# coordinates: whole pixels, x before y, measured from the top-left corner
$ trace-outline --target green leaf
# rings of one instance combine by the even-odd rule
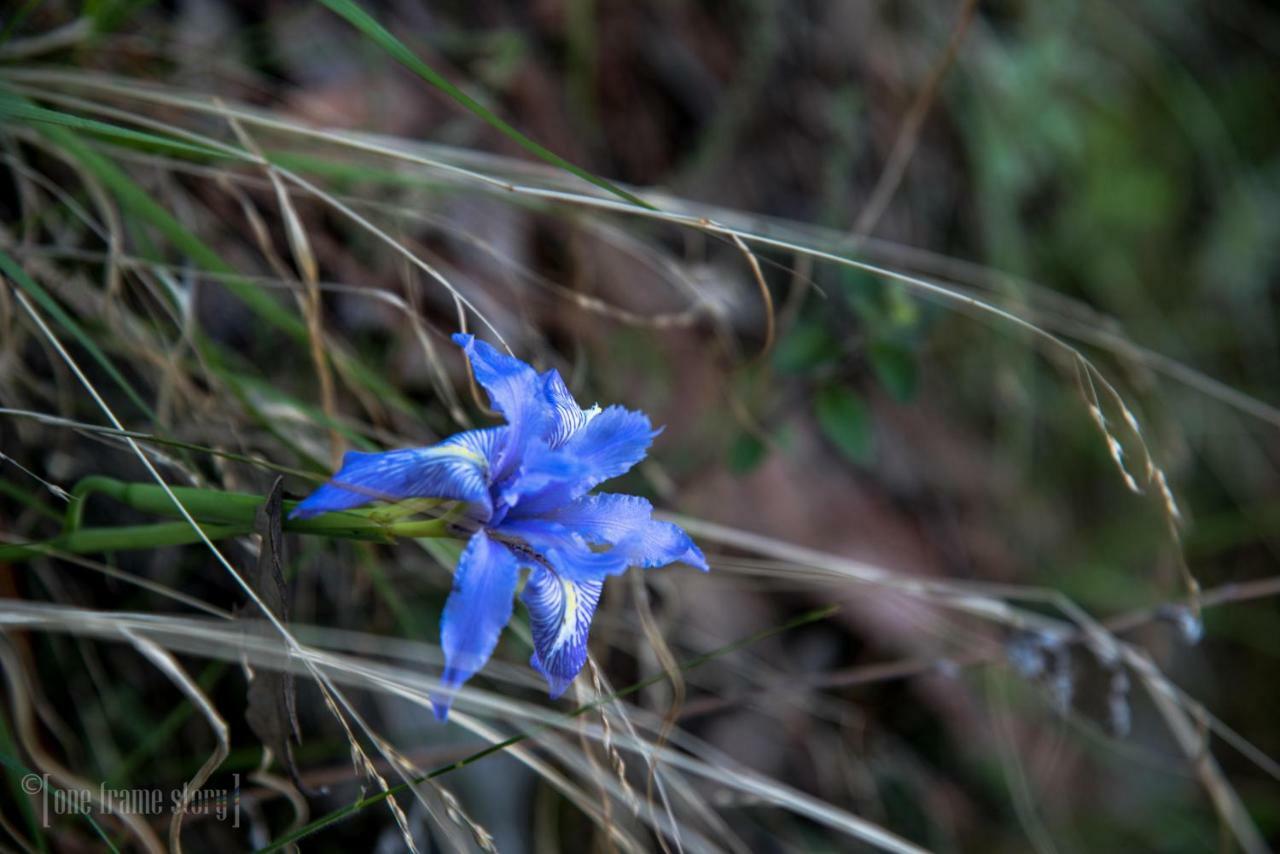
[[[357,28],[395,59],[462,106],[535,156],[572,174],[630,203],[649,210],[657,210],[633,194],[577,166],[528,137],[456,86],[417,56],[413,51],[352,0],[319,0],[322,4]]]
[[[840,386],[827,386],[819,390],[815,398],[815,415],[824,434],[851,462],[866,464],[872,461],[874,452],[874,435],[871,414],[863,399],[850,389]]]
[[[223,160],[228,158],[228,154],[215,148],[183,142],[172,138],[45,108],[7,96],[0,91],[0,116],[22,121],[57,125],[87,132],[132,147]]]
[[[902,282],[894,281],[884,281],[885,290],[884,297],[886,308],[886,318],[893,330],[901,332],[913,329],[919,324],[921,317],[921,311],[916,299],[912,297],[907,288]]]
[[[915,327],[920,322],[920,307],[902,282],[884,278],[866,271],[843,267],[837,274],[837,282],[844,299],[874,333],[881,334],[906,331]]]
[[[867,271],[849,267],[841,267],[834,271],[835,285],[838,293],[845,303],[849,305],[858,316],[869,323],[877,323],[881,317],[880,299],[882,292],[882,281]]]
[[[908,348],[895,342],[879,341],[871,344],[867,354],[872,368],[880,383],[895,400],[905,403],[914,398],[918,385],[918,373],[916,360],[913,352]]]
[[[95,34],[109,34],[120,28],[140,11],[151,4],[155,0],[88,0],[84,7],[84,15],[93,22]]]
[[[756,469],[768,454],[768,447],[757,436],[743,430],[734,439],[728,448],[727,457],[727,463],[731,472],[736,475],[745,475]]]
[[[799,324],[780,341],[774,353],[774,364],[779,371],[798,374],[809,372],[824,364],[837,360],[841,354],[840,344],[820,321],[807,321]]]

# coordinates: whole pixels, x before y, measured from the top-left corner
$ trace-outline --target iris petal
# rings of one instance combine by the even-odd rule
[[[492,405],[508,421],[508,432],[493,467],[493,482],[500,480],[515,470],[531,441],[544,437],[551,424],[551,413],[547,403],[544,380],[527,363],[503,353],[470,335],[460,333],[453,336],[453,340],[462,347],[470,362],[476,380],[487,392]]]
[[[541,375],[545,388],[546,397],[551,409],[552,424],[547,436],[547,444],[553,449],[560,447],[589,421],[600,412],[599,406],[594,406],[587,410],[583,410],[567,387],[558,371],[552,368]]]
[[[653,439],[660,431],[653,430],[647,415],[617,406],[610,406],[591,419],[559,448],[552,448],[544,442],[535,443],[529,447],[516,477],[503,491],[503,499],[513,507],[520,506],[520,515],[537,515],[574,500],[601,482],[625,473],[644,458]]]
[[[647,568],[664,566],[674,562],[681,562],[706,572],[709,568],[704,554],[683,529],[673,523],[651,520],[618,543],[612,551],[618,552],[620,560],[626,565]]]
[[[503,535],[517,538],[527,544],[532,551],[544,557],[560,574],[573,581],[593,581],[626,571],[625,554],[616,550],[594,551],[580,534],[560,524],[538,519],[508,519],[497,528],[497,532]]]
[[[486,509],[483,515],[487,519],[489,504],[489,472],[491,461],[507,428],[491,428],[459,433],[432,447],[403,449],[377,453],[347,452],[340,469],[331,480],[314,491],[291,512],[290,518],[308,518],[324,513],[356,508],[377,501],[394,501],[412,498],[436,498],[474,502]]]
[[[589,542],[596,545],[614,545],[643,528],[651,519],[653,507],[648,500],[638,496],[620,494],[601,493],[585,496],[541,514],[540,518],[563,525],[578,532]]]
[[[498,529],[501,533],[523,540],[535,551],[548,556],[552,550],[556,551],[555,567],[572,579],[592,579],[620,573],[632,566],[651,568],[682,562],[704,571],[709,569],[705,556],[685,531],[673,523],[651,519],[652,506],[646,499],[636,496],[603,493],[583,497],[565,506],[553,509],[540,517],[507,517]],[[593,550],[590,546],[613,546],[600,551]]]
[[[507,547],[490,539],[482,530],[473,536],[459,559],[452,588],[441,619],[441,643],[445,656],[446,667],[441,679],[445,693],[431,699],[435,714],[440,721],[446,719],[455,691],[486,663],[492,654],[502,630],[510,620],[513,609],[513,599],[519,576],[518,561]]]
[[[540,566],[532,573],[522,595],[522,600],[528,607],[535,651],[529,663],[547,679],[552,699],[561,696],[586,662],[589,629],[603,586],[601,581],[571,581]]]

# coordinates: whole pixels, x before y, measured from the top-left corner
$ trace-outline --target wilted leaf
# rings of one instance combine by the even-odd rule
[[[245,718],[254,735],[265,745],[287,770],[295,785],[303,792],[310,792],[301,782],[293,754],[293,743],[301,741],[292,674],[268,669],[254,670],[248,689]],[[282,523],[282,478],[277,478],[263,506],[259,508],[254,529],[261,537],[260,553],[255,572],[251,573],[247,581],[265,606],[272,611],[281,622],[288,622],[287,589],[283,571],[285,562]],[[237,617],[253,621],[253,632],[273,632],[257,604],[250,604],[238,611]]]

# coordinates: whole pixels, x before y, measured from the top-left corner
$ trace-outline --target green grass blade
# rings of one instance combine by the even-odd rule
[[[141,396],[77,322],[59,305],[47,291],[30,278],[18,263],[0,249],[0,271],[26,293],[61,326],[69,332],[75,339],[119,386],[134,404],[149,417],[154,419],[154,412]]]
[[[42,788],[49,785],[48,779],[35,774],[17,758],[4,716],[0,714],[0,764],[6,768],[5,776],[12,781],[19,809],[24,813],[35,835],[35,839],[39,851],[48,852],[49,848],[42,832],[41,822],[35,815],[27,798],[28,793],[23,786],[29,777],[40,777],[41,788],[38,793],[45,798],[48,793]],[[115,854],[119,854],[119,850],[105,830],[95,819],[91,812],[80,809],[74,809],[75,814],[83,818],[94,830],[108,850]]]
[[[71,129],[62,125],[44,124],[37,127],[45,136],[84,166],[109,188],[128,212],[154,227],[176,248],[203,270],[219,274],[225,287],[259,317],[297,342],[306,343],[309,333],[303,320],[265,293],[256,285],[240,276],[219,254],[183,225],[118,166],[86,143]],[[411,403],[376,371],[356,359],[343,359],[344,363],[358,379],[381,398],[410,415],[415,411]],[[211,342],[200,335],[197,342],[211,362],[220,367],[229,363],[223,352],[210,352]]]
[[[194,155],[204,158],[227,159],[228,155],[213,148],[179,141],[162,136],[42,107],[23,101],[6,94],[0,94],[0,117],[23,121],[57,125],[87,132],[133,147],[141,147],[148,150],[155,149],[172,153]]]
[[[41,852],[49,851],[40,823],[32,807],[28,796],[36,793],[27,791],[26,783],[32,772],[18,758],[17,748],[9,731],[5,716],[0,713],[0,762],[5,768],[5,776],[11,787],[14,800],[32,832],[34,840]]]
[[[227,275],[226,287],[268,323],[298,339],[305,337],[306,327],[302,320],[250,283],[236,278],[234,269],[214,251],[184,226],[129,177],[122,169],[89,146],[68,128],[58,125],[45,125],[40,128],[44,134],[71,155],[103,182],[130,213],[153,226],[174,246],[204,269]]]

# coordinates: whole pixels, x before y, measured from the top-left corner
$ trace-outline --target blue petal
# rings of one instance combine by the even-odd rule
[[[532,573],[522,595],[522,600],[528,607],[535,651],[529,663],[548,680],[551,698],[558,698],[581,670],[587,658],[587,644],[590,624],[604,584],[600,581],[573,582],[540,566]]]
[[[541,375],[545,388],[546,397],[551,409],[551,427],[545,440],[551,449],[559,448],[601,410],[597,405],[586,411],[580,407],[557,370],[552,369]]]
[[[377,453],[347,452],[340,469],[330,481],[313,492],[290,513],[290,518],[309,518],[324,513],[350,509],[378,501],[394,501],[412,498],[436,498],[475,502],[485,507],[484,518],[488,516],[490,463],[507,427],[461,432],[432,447],[404,449]]]
[[[651,520],[637,531],[617,544],[613,550],[619,553],[619,557],[626,565],[647,568],[665,566],[674,562],[681,562],[706,572],[709,568],[704,554],[683,529],[673,523]]]
[[[600,580],[609,575],[618,574],[626,570],[625,554],[616,550],[594,551],[582,536],[563,525],[539,519],[507,519],[496,529],[499,534],[520,539],[536,554],[544,559],[564,577],[579,582]]]
[[[656,567],[682,561],[706,572],[709,568],[703,554],[686,532],[673,523],[652,520],[652,505],[644,498],[628,495],[602,493],[582,497],[571,503],[545,513],[541,518],[573,530],[594,545],[613,545],[616,556],[627,566]]]
[[[635,533],[650,521],[652,514],[652,504],[642,497],[622,494],[600,493],[581,497],[572,502],[552,509],[543,514],[540,518],[563,525],[579,533],[589,542],[596,545],[613,545]]]
[[[503,491],[503,499],[521,515],[537,515],[576,499],[601,482],[623,474],[644,458],[653,439],[660,432],[653,429],[646,414],[611,405],[591,419],[558,449],[541,442],[529,446],[517,477]]]
[[[452,591],[446,603],[441,620],[441,639],[446,665],[441,681],[445,690],[441,696],[431,699],[438,720],[446,720],[455,690],[488,662],[502,630],[510,620],[513,609],[513,599],[519,576],[518,561],[507,547],[493,541],[482,531],[473,536],[461,555],[455,572]]]
[[[452,339],[462,347],[470,362],[476,381],[486,389],[492,405],[508,422],[509,430],[493,467],[493,482],[499,481],[515,469],[530,442],[543,437],[550,426],[551,416],[546,397],[544,380],[525,362],[503,353],[470,335],[458,333]]]

